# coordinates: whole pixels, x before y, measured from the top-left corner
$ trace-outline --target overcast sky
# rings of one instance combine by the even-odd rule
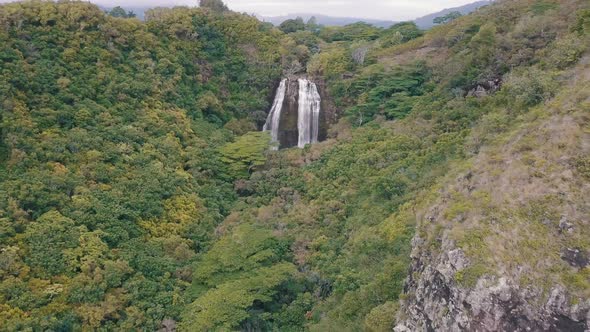
[[[441,10],[446,8],[455,7],[476,1],[474,0],[229,0],[225,2],[234,10],[257,13],[267,16],[273,16],[291,13],[318,13],[333,16],[344,16],[374,18],[390,20],[400,20],[411,19]]]
[[[412,19],[448,8],[455,7],[476,1],[474,0],[225,0],[226,4],[233,10],[266,16],[277,16],[292,13],[314,13],[332,16],[339,16],[384,19],[397,21]],[[110,7],[118,5],[125,7],[144,7],[179,5],[196,5],[198,0],[92,0],[91,2]],[[9,2],[5,0],[0,0],[0,2]]]

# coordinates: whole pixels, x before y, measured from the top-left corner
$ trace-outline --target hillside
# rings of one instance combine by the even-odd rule
[[[304,26],[286,33],[251,16],[234,13],[215,0],[202,7],[148,10],[145,20],[111,17],[87,2],[28,2],[0,5],[0,331],[40,330],[285,331],[582,331],[590,329],[590,133],[590,4],[584,0],[502,0],[423,33],[414,23],[402,23],[383,30],[363,23],[339,27]],[[317,83],[324,104],[326,140],[303,148],[271,149],[270,134],[261,130],[282,78],[296,80],[304,77]]]

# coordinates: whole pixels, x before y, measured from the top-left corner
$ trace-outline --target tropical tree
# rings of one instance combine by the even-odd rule
[[[231,174],[236,178],[244,178],[258,167],[264,165],[266,161],[265,153],[269,147],[270,139],[268,132],[251,132],[238,138],[235,142],[227,144],[220,149],[222,156],[222,161],[228,164]]]

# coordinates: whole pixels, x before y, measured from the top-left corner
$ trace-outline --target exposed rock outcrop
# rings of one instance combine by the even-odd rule
[[[279,125],[279,140],[281,148],[288,148],[297,146],[298,142],[298,126],[297,122],[298,116],[298,108],[299,88],[297,78],[288,78],[286,92],[284,99],[282,113]]]
[[[574,267],[580,268],[584,268],[588,266],[590,262],[590,258],[588,254],[585,250],[578,248],[567,248],[562,251],[561,258],[569,264]]]
[[[337,109],[332,98],[329,93],[324,79],[320,77],[314,77],[313,80],[316,84],[318,88],[321,98],[321,110],[320,117],[319,140],[322,141],[327,138],[329,129],[332,125],[337,123],[339,116],[338,110]]]
[[[492,79],[478,84],[470,90],[468,91],[467,96],[471,96],[479,98],[484,97],[490,94],[492,94],[500,90],[502,84],[502,80],[498,78]]]
[[[410,276],[405,290],[408,295],[394,331],[400,332],[421,331],[563,331],[582,332],[590,330],[590,301],[572,305],[567,290],[561,285],[553,286],[547,301],[539,306],[535,301],[543,296],[538,288],[532,287],[523,288],[507,278],[488,276],[480,278],[474,287],[463,286],[456,281],[456,276],[469,267],[469,261],[461,249],[456,248],[453,242],[444,236],[440,253],[433,255],[429,252],[422,250],[420,246],[423,241],[417,235],[414,239],[413,261]]]

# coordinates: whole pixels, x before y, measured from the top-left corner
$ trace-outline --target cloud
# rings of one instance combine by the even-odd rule
[[[260,14],[266,16],[275,16],[293,13],[312,13],[333,16],[339,16],[373,18],[391,20],[408,20],[447,8],[459,6],[476,1],[474,0],[225,0],[226,4],[233,10],[243,12]],[[185,5],[194,6],[198,5],[198,0],[91,0],[91,2],[104,6],[143,7]],[[0,0],[0,2],[9,2],[14,0]]]

